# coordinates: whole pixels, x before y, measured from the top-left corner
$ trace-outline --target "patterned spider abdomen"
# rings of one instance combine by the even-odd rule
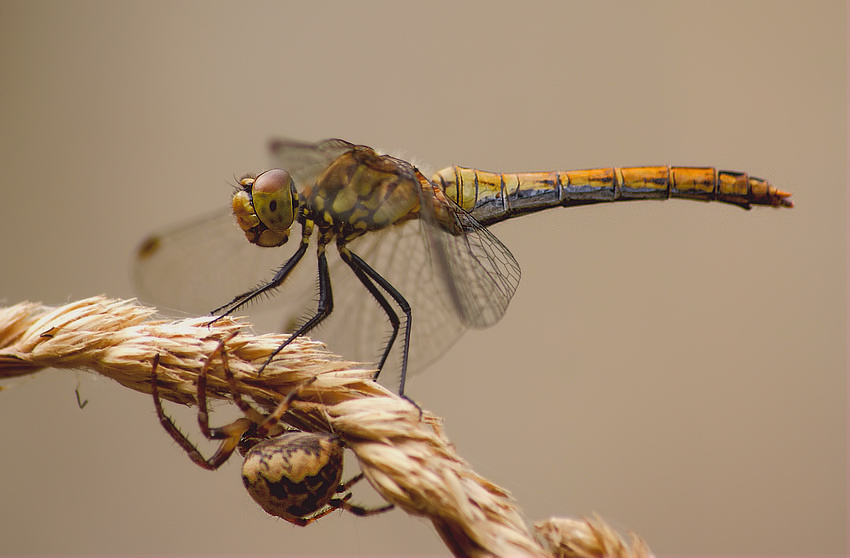
[[[297,524],[304,524],[304,519],[324,508],[339,491],[342,472],[343,448],[337,437],[326,434],[295,432],[260,441],[247,452],[242,469],[243,482],[250,495],[267,513]]]

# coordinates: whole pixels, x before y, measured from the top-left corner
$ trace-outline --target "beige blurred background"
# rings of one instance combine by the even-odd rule
[[[493,228],[523,266],[523,281],[504,319],[490,330],[469,333],[432,367],[410,380],[408,394],[445,419],[451,440],[480,473],[510,490],[530,519],[598,513],[619,529],[636,531],[660,554],[843,554],[846,548],[846,22],[844,2],[435,3],[4,2],[0,2],[0,201],[2,291],[5,305],[28,299],[56,304],[92,295],[133,296],[128,270],[133,252],[144,235],[227,204],[233,177],[267,167],[266,140],[279,134],[311,141],[333,136],[400,151],[439,168],[453,163],[505,171],[649,164],[710,165],[758,174],[794,193],[795,209],[742,211],[732,206],[672,201],[552,210]],[[445,554],[428,522],[397,512],[363,520],[339,513],[303,529],[265,515],[243,492],[236,459],[213,474],[195,467],[158,425],[150,398],[83,372],[53,370],[3,383],[0,393],[0,553],[204,553]],[[176,414],[196,441],[194,410]],[[376,501],[369,486],[358,487],[355,501]],[[73,390],[78,383],[88,406],[78,409]]]

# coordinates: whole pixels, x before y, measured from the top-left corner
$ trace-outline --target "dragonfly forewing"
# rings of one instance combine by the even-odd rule
[[[161,311],[173,315],[188,313],[204,315],[241,293],[269,279],[281,264],[294,250],[296,243],[273,249],[260,249],[248,243],[229,212],[222,210],[181,226],[162,231],[147,238],[139,248],[133,262],[132,277],[135,291],[142,302],[158,305]],[[283,326],[296,322],[313,302],[316,282],[315,254],[308,253],[301,267],[286,284],[292,296],[278,296],[245,311],[253,316],[256,325],[280,331]]]

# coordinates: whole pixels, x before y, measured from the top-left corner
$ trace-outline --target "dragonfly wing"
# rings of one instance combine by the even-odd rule
[[[421,214],[434,264],[442,272],[438,275],[443,278],[445,290],[461,321],[469,327],[482,328],[491,326],[503,316],[519,283],[521,273],[520,266],[511,253],[494,235],[474,218],[449,199],[436,197],[430,189],[423,189],[421,204]]]
[[[520,268],[508,249],[484,227],[458,207],[454,206],[451,214],[456,221],[455,230],[464,234],[452,234],[429,218],[417,219],[377,232],[370,232],[352,241],[348,246],[390,283],[411,304],[412,326],[407,370],[416,373],[441,356],[454,344],[468,327],[485,327],[493,324],[503,315],[519,282]],[[367,362],[377,362],[392,329],[384,313],[347,266],[337,261],[331,268],[335,310],[315,334],[332,349],[345,357]],[[384,378],[396,377],[400,369],[402,339],[398,337],[382,372]]]
[[[297,246],[297,241],[278,248],[263,248],[249,244],[229,212],[221,211],[193,222],[152,235],[140,247],[133,262],[132,277],[136,291],[141,301],[158,305],[161,309],[198,314],[206,314],[226,303],[236,296],[270,279]],[[298,268],[295,275],[286,282],[285,287],[291,287],[297,292],[315,283],[316,264],[305,260]],[[311,300],[297,301],[290,297],[275,297],[274,315],[299,315],[303,306],[310,304]],[[265,309],[266,304],[259,304],[256,309]],[[276,319],[273,327],[277,328],[280,320]]]
[[[314,143],[310,143],[287,139],[278,139],[270,142],[270,149],[273,160],[273,164],[290,172],[296,187],[300,189],[305,186],[314,184],[319,175],[338,157],[355,146],[351,143],[340,139],[329,139]]]
[[[420,217],[378,232],[370,232],[352,241],[348,246],[388,281],[411,304],[412,324],[408,371],[417,372],[441,356],[468,327],[486,327],[498,321],[506,310],[520,279],[519,265],[506,247],[470,215],[448,200],[438,199],[430,188],[423,189]],[[342,355],[375,362],[391,330],[388,320],[379,305],[368,295],[353,273],[342,265],[332,272],[334,288],[334,312],[318,335]],[[397,339],[382,372],[389,375],[398,370],[401,359],[401,339]]]
[[[448,304],[442,281],[435,275],[439,271],[432,266],[421,224],[417,219],[387,230],[369,233],[351,242],[348,246],[391,284],[410,304],[412,311],[412,327],[408,368],[409,372],[418,372],[445,353],[467,327],[458,318],[457,312]],[[352,272],[339,258],[335,250],[328,250],[334,305],[334,311],[311,335],[326,343],[331,350],[349,359],[372,363],[378,363],[392,329],[385,313]],[[402,341],[400,331],[380,376],[386,380],[399,379]],[[384,294],[398,314],[404,328],[404,317],[390,296]]]

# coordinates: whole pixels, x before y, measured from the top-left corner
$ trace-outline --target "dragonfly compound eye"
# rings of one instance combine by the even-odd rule
[[[254,500],[269,514],[289,520],[304,518],[326,506],[339,490],[342,471],[343,448],[338,439],[330,435],[298,432],[286,434],[259,442],[248,451],[242,469],[242,476],[246,488]]]
[[[260,174],[253,183],[252,194],[254,209],[261,222],[271,230],[278,232],[288,231],[294,220],[294,214],[291,176],[288,171],[281,169],[273,169]]]
[[[273,169],[260,174],[256,179],[249,177],[244,178],[239,182],[243,189],[235,194],[232,201],[232,208],[238,224],[250,242],[263,247],[273,247],[282,245],[288,240],[289,232],[295,216],[295,204],[296,194],[289,172],[281,169]]]

